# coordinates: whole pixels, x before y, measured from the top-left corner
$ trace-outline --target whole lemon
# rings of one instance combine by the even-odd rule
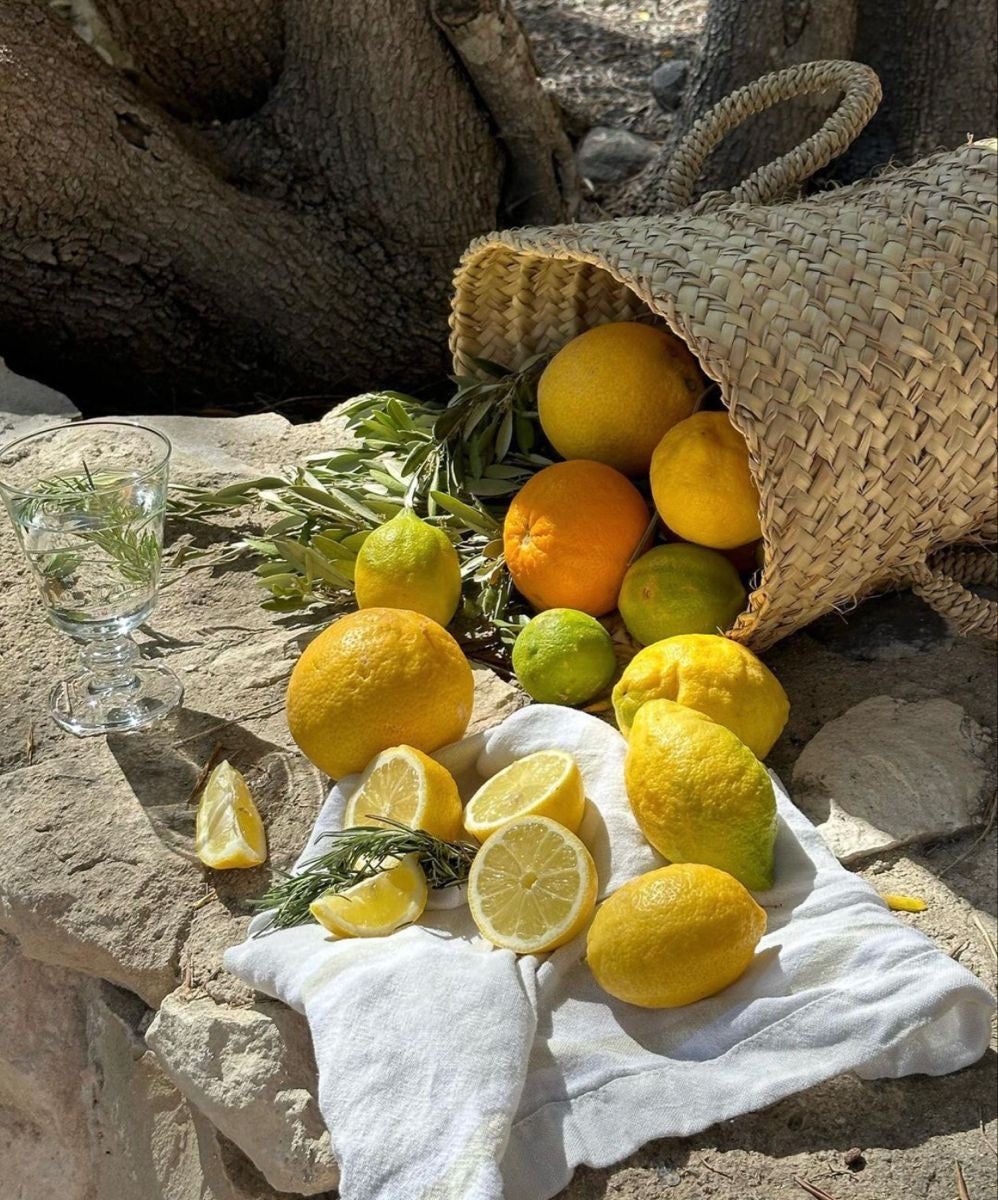
[[[629,321],[598,326],[572,339],[550,360],[538,383],[538,414],[544,434],[563,458],[601,461],[628,475],[647,473],[653,450],[665,432],[691,413],[706,384],[696,361],[683,342],[662,329]]]
[[[685,540],[716,549],[730,549],[758,539],[761,535],[758,491],[750,473],[746,443],[724,412],[699,412],[676,424],[658,443],[651,460],[650,478],[653,497],[658,512],[668,527]]]
[[[412,611],[372,607],[340,617],[307,646],[292,671],[287,692],[287,716],[290,733],[305,755],[333,779],[362,770],[377,753],[402,743],[428,753],[463,736],[472,712],[474,685],[471,667],[453,637],[433,619]]]
[[[456,550],[444,532],[422,520],[410,510],[405,510],[370,533],[361,547],[355,565],[355,594],[359,608],[379,607],[405,609],[421,613],[445,627],[454,616],[461,594],[461,570]]]
[[[512,664],[518,680],[528,694],[537,702],[570,705],[584,704],[608,687],[616,671],[616,657],[611,636],[595,618],[577,610],[553,607],[530,620],[518,634],[512,650]]]
[[[701,864],[676,864],[653,870],[627,882],[611,895],[597,911],[587,935],[586,960],[598,984],[616,999],[647,1008],[670,1008],[692,1003],[717,993],[737,980],[749,966],[766,927],[766,913],[739,882],[723,871]]]
[[[625,781],[629,802],[641,831],[654,848],[673,863],[688,862],[703,863],[731,873],[740,883],[755,890],[769,889],[773,882],[773,853],[777,829],[775,794],[769,775],[754,754],[731,731],[701,713],[668,700],[652,700],[641,707],[633,723],[625,763]]]
[[[638,710],[649,700],[668,699],[698,711],[731,730],[760,760],[768,754],[787,722],[790,702],[778,679],[749,649],[727,638],[709,634],[694,634],[671,637],[646,647],[631,660],[614,689],[612,698],[618,727],[627,738]]]
[[[644,646],[674,635],[723,631],[728,629],[745,606],[747,595],[736,568],[719,552],[686,543],[673,543],[655,547],[640,557],[626,572],[618,601],[619,610],[629,634]]]
[[[504,555],[514,584],[536,610],[558,607],[573,608],[597,617],[614,610],[629,558],[646,530],[650,516],[647,505],[635,486],[619,472],[599,462],[577,460],[553,464],[534,475],[513,498],[504,521],[503,535]]]

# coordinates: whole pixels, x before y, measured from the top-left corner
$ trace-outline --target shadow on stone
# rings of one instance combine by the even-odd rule
[[[196,806],[192,801],[192,794],[203,767],[217,745],[219,758],[226,758],[245,775],[262,774],[269,778],[272,773],[271,759],[287,759],[286,751],[282,747],[260,739],[236,722],[228,723],[216,714],[181,707],[165,721],[136,733],[109,735],[106,743],[156,833],[170,849],[194,860],[194,827]],[[267,797],[253,790],[264,816]],[[214,873],[220,878],[233,873]],[[241,875],[257,875],[243,871]]]
[[[870,598],[848,614],[831,613],[809,625],[807,632],[812,638],[830,650],[859,661],[898,661],[947,647],[953,639],[946,621],[910,591]]]

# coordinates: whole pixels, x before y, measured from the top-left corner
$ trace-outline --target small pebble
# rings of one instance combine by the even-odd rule
[[[576,157],[579,175],[595,184],[621,182],[639,172],[655,156],[656,148],[652,142],[627,130],[600,126],[593,128],[586,134],[578,148]]]
[[[661,64],[650,76],[650,89],[660,107],[667,112],[675,111],[681,104],[690,65],[687,60],[675,59]]]
[[[862,1150],[857,1147],[853,1147],[845,1152],[843,1156],[844,1165],[849,1169],[855,1171],[861,1170],[865,1167],[866,1163]]]

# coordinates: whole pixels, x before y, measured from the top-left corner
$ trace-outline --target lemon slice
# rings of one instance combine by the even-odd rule
[[[212,771],[203,790],[196,815],[195,849],[199,858],[206,866],[216,869],[249,868],[262,864],[267,859],[267,840],[262,820],[243,776],[224,759]]]
[[[465,808],[464,823],[467,831],[481,842],[512,820],[527,816],[546,816],[575,832],[581,823],[585,805],[583,782],[575,760],[566,752],[554,750],[536,752],[515,762],[486,781],[472,797]]]
[[[524,954],[544,953],[566,943],[582,931],[593,912],[597,891],[597,872],[591,856],[579,838],[559,823],[546,817],[531,816],[507,824],[486,841],[474,859],[469,876],[468,898],[471,914],[482,935],[493,944]]]
[[[453,841],[461,836],[462,807],[457,785],[448,770],[424,753],[405,744],[385,750],[375,757],[365,770],[357,790],[348,802],[344,815],[344,829],[360,825],[384,824],[376,818],[386,817],[415,829],[423,830],[442,840]]]
[[[428,892],[425,876],[415,852],[404,856],[393,866],[341,892],[327,891],[308,906],[313,917],[329,931],[342,937],[371,937],[388,935],[404,925],[417,920],[425,908]]]

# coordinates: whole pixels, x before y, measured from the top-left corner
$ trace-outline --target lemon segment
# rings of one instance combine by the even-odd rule
[[[328,891],[311,903],[309,909],[313,917],[329,931],[341,937],[369,937],[386,936],[402,926],[416,921],[425,909],[428,891],[425,875],[415,852],[404,856],[393,866],[340,892]]]
[[[198,857],[204,865],[214,869],[251,868],[261,865],[267,859],[267,840],[262,820],[243,776],[224,759],[212,771],[203,790],[196,815],[195,849]]]
[[[584,786],[578,767],[571,755],[559,750],[538,751],[513,763],[486,781],[470,799],[464,811],[464,826],[468,833],[482,842],[511,821],[522,817],[539,816],[550,818],[573,832],[577,830],[582,821],[585,805]]]
[[[559,823],[544,816],[530,816],[505,825],[486,841],[472,863],[468,886],[468,903],[474,920],[483,937],[495,945],[522,954],[545,953],[572,940],[586,925],[594,908],[597,891],[597,872],[591,856],[579,838]]]
[[[457,785],[448,771],[426,754],[410,746],[402,745],[382,751],[367,767],[356,791],[348,802],[344,815],[344,828],[365,825],[383,825],[385,817],[447,841],[457,840],[462,834],[462,808]]]

